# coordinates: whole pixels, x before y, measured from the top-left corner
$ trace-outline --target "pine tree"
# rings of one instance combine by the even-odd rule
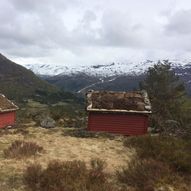
[[[152,106],[153,116],[152,118],[155,126],[159,126],[159,127],[163,126],[165,121],[168,120],[177,120],[179,117],[181,111],[181,107],[184,95],[185,95],[185,89],[184,84],[180,81],[179,77],[175,75],[175,72],[174,72],[171,67],[171,63],[167,60],[163,60],[165,61],[160,61],[153,67],[149,68],[147,72],[146,78],[142,84],[142,88],[146,89],[148,93],[151,100]]]

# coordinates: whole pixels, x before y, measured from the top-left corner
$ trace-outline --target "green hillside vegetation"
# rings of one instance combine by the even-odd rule
[[[37,77],[33,72],[11,61],[5,57],[1,54],[0,55],[0,92],[4,94],[10,98],[11,99],[19,100],[27,98],[27,97],[38,96],[38,91],[50,93],[54,93],[58,92],[58,89]]]

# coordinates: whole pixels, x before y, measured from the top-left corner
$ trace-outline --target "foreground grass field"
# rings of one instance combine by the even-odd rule
[[[191,142],[180,138],[157,136],[124,137],[103,133],[91,133],[83,130],[68,128],[59,128],[45,129],[37,126],[33,123],[28,123],[19,128],[0,130],[0,191],[72,191],[171,191],[191,191],[191,162]]]
[[[61,128],[48,129],[44,129],[39,127],[32,127],[29,123],[25,129],[15,129],[5,130],[1,131],[0,140],[0,190],[5,191],[9,191],[13,190],[20,191],[25,190],[22,180],[22,175],[27,166],[31,164],[39,164],[46,167],[49,162],[53,160],[67,161],[80,160],[84,161],[89,165],[90,160],[97,158],[101,159],[107,163],[106,171],[109,173],[113,173],[121,166],[125,165],[129,161],[130,161],[135,152],[134,149],[127,148],[123,144],[123,137],[108,138],[103,136],[94,138],[78,138],[65,135],[68,130],[64,130]],[[43,147],[43,152],[40,152],[35,155],[30,157],[12,158],[7,158],[4,153],[5,148],[6,150],[15,140],[21,140],[27,142],[33,142],[38,145]]]

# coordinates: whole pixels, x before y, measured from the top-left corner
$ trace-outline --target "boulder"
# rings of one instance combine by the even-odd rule
[[[47,117],[43,119],[40,123],[41,127],[46,128],[54,128],[56,123],[55,120],[49,117]]]

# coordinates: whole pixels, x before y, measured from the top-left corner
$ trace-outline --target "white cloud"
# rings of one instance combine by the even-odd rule
[[[177,12],[170,17],[169,22],[166,27],[167,32],[170,34],[186,35],[190,35],[191,31],[191,9],[189,10],[182,10]]]
[[[171,58],[187,58],[191,57],[189,53],[191,49],[190,41],[191,39],[191,2],[188,0],[176,1],[178,0],[163,0],[159,1],[147,0],[117,0],[69,0],[71,1],[63,0],[1,0],[0,3],[0,46],[0,52],[12,57],[16,60],[23,62],[48,62],[54,64],[92,64],[96,63],[117,61],[150,59]]]

